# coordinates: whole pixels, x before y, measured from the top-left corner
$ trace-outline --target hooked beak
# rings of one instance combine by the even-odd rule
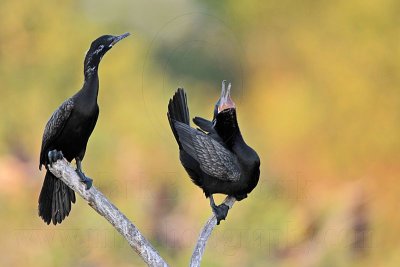
[[[116,43],[125,38],[129,36],[131,34],[127,32],[128,33],[121,34],[123,35],[115,36],[112,42],[109,46],[109,47],[113,47]]]
[[[231,84],[232,83],[229,83],[227,89],[226,86],[226,82],[224,79],[222,82],[222,89],[220,98],[218,104],[218,113],[219,113],[224,110],[232,108],[235,108],[235,104],[232,100],[230,96]]]

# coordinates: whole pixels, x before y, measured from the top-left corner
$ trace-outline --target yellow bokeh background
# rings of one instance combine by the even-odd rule
[[[44,175],[38,168],[42,132],[49,117],[62,101],[76,92],[82,85],[84,56],[91,42],[100,35],[131,32],[132,36],[119,43],[104,57],[100,65],[99,120],[89,143],[83,166],[86,174],[94,179],[94,183],[131,219],[172,266],[187,266],[201,226],[212,213],[200,189],[193,185],[179,162],[177,147],[166,118],[167,102],[178,86],[186,87],[191,116],[211,117],[223,78],[232,81],[233,98],[237,106],[239,123],[246,142],[258,152],[261,159],[261,175],[258,187],[244,200],[235,204],[225,221],[215,229],[204,255],[202,266],[399,266],[400,260],[400,176],[400,26],[399,22],[400,2],[394,0],[348,1],[168,1],[74,1],[2,0],[0,6],[0,266],[145,266],[141,260],[111,226],[78,197],[70,215],[60,226],[45,225],[37,215],[37,201]]]

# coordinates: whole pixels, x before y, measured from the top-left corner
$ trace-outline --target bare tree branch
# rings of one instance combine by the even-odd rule
[[[201,232],[199,236],[198,241],[195,248],[191,258],[190,267],[199,267],[201,262],[202,257],[206,246],[206,244],[211,234],[217,223],[217,220],[214,214],[213,214],[206,223]],[[228,196],[224,201],[223,203],[228,206],[230,210],[236,200],[234,197]]]
[[[96,188],[93,186],[88,190],[85,189],[85,185],[79,181],[80,179],[74,170],[65,159],[58,161],[51,166],[49,164],[49,169],[54,175],[60,179],[81,196],[95,211],[108,220],[119,233],[127,240],[129,244],[140,256],[148,266],[169,266],[165,261],[151,245],[132,222]]]

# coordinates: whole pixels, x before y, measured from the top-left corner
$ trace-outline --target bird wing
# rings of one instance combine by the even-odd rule
[[[210,137],[226,148],[226,147],[222,139],[218,134],[214,128],[213,126],[213,122],[203,118],[199,117],[195,117],[194,119],[193,117],[193,122],[199,127],[201,131],[205,132]]]
[[[206,119],[199,117],[195,117],[194,119],[193,117],[193,122],[202,130],[206,132],[215,132],[214,128],[213,127],[213,123],[210,121]]]
[[[45,153],[48,147],[59,135],[62,131],[68,120],[73,109],[74,105],[72,98],[69,98],[61,104],[61,105],[52,115],[46,125],[45,128],[42,140],[39,169],[41,169],[41,165],[46,163],[45,157],[46,157]]]
[[[201,170],[211,176],[224,181],[230,181],[234,182],[239,180],[241,174],[239,164],[237,159],[232,152],[227,149],[211,137],[200,131],[190,127],[189,125],[175,121],[174,124],[178,134],[179,138],[184,150],[192,157],[199,162]]]

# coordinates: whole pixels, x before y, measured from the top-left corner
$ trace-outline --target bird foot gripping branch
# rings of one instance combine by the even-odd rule
[[[76,172],[80,178],[80,181],[86,185],[86,190],[90,189],[91,188],[94,180],[86,176],[83,172],[81,168],[81,161],[79,160],[77,160],[77,167]],[[48,155],[49,165],[54,165],[52,164],[58,161],[58,160],[62,160],[64,157],[62,151],[52,150],[48,152]]]
[[[90,189],[93,183],[93,179],[90,178],[85,175],[82,170],[81,164],[81,160],[78,158],[76,158],[76,162],[77,166],[76,172],[80,178],[80,181],[86,185],[86,190]]]
[[[78,170],[76,170],[76,172],[80,178],[80,181],[86,185],[86,190],[88,190],[92,187],[93,181],[94,180],[88,177],[82,172]]]
[[[219,225],[221,220],[225,220],[227,216],[229,210],[229,206],[226,205],[222,203],[223,204],[217,205],[212,206],[213,213],[215,214],[217,221],[217,225]]]
[[[51,165],[57,161],[58,160],[62,160],[64,157],[63,153],[60,151],[54,150],[52,150],[48,152],[48,156],[49,164]]]

